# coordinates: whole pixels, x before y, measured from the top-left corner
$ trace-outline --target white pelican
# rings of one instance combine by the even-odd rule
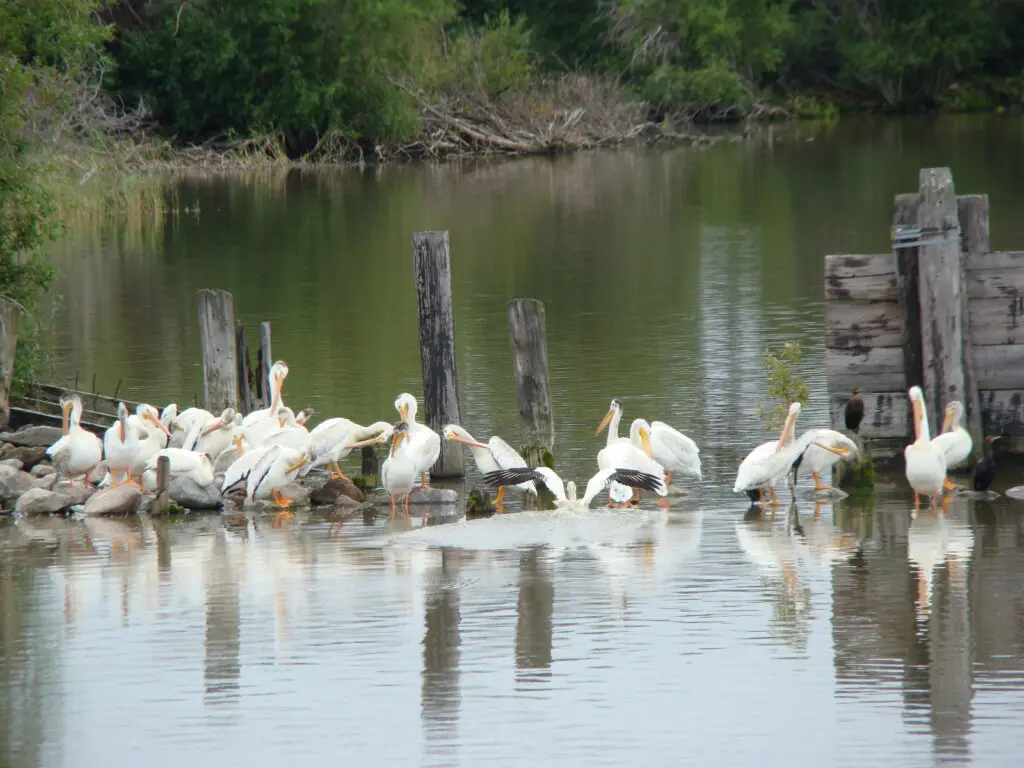
[[[628,442],[628,438],[620,437],[618,433],[619,426],[622,416],[622,407],[621,403],[617,398],[613,398],[610,403],[609,409],[599,424],[595,432],[595,436],[600,434],[605,427],[608,427],[608,434],[606,442],[606,446],[621,442]]]
[[[449,424],[444,427],[442,433],[445,439],[456,441],[469,447],[479,471],[483,474],[499,470],[526,467],[526,460],[498,435],[493,435],[486,444],[478,441],[464,428],[456,424]],[[515,486],[520,490],[537,495],[536,485],[532,480]],[[499,508],[508,487],[500,485],[495,501]]]
[[[201,487],[206,487],[214,483],[214,471],[212,461],[207,454],[178,448],[166,448],[159,451],[148,459],[145,466],[145,470],[155,475],[160,456],[166,456],[169,460],[169,477],[188,477]],[[152,477],[153,482],[155,486],[155,477]]]
[[[667,473],[666,482],[670,482],[673,474],[677,472],[684,477],[700,480],[702,476],[699,448],[695,442],[689,437],[661,421],[653,421],[650,426],[650,439],[654,459],[663,465]]]
[[[71,482],[75,476],[82,475],[84,484],[88,485],[87,474],[103,459],[103,442],[94,434],[80,425],[83,406],[78,395],[61,398],[63,436],[47,449],[46,453],[57,468]]]
[[[109,472],[112,486],[116,487],[126,482],[133,483],[129,476],[132,463],[142,439],[148,438],[148,430],[138,430],[134,425],[129,429],[129,412],[124,402],[119,402],[118,407],[118,419],[112,426],[105,431],[103,441],[103,450]]]
[[[277,516],[278,520],[292,516],[288,508],[295,500],[283,496],[280,489],[296,480],[297,473],[310,461],[308,452],[294,450],[284,446],[277,445],[271,447],[257,462],[248,476],[246,487],[246,498],[252,500],[271,498],[282,510]]]
[[[395,407],[400,415],[400,419],[408,425],[406,435],[400,443],[399,450],[408,455],[421,479],[421,487],[427,487],[426,475],[438,460],[441,448],[441,437],[425,424],[416,422],[417,402],[414,396],[408,393],[402,393],[395,401]]]
[[[253,467],[275,446],[258,446],[239,453],[238,457],[226,468],[221,488],[222,494],[227,493],[235,487],[247,481]],[[235,446],[241,449],[242,442],[240,439]]]
[[[760,446],[745,458],[738,470],[733,492],[745,492],[757,489],[761,490],[761,500],[763,504],[763,486],[770,486],[780,478],[788,475],[792,470],[795,463],[803,458],[807,450],[813,445],[841,456],[845,455],[848,449],[844,446],[833,446],[816,440],[822,430],[812,429],[806,431],[797,439],[791,439],[795,423],[801,405],[797,402],[791,405],[782,433],[774,451],[768,452],[764,450],[764,445]]]
[[[661,496],[668,495],[663,472],[649,473],[625,467],[602,469],[589,480],[583,497],[577,500],[575,483],[571,481],[564,484],[561,478],[551,469],[542,466],[533,468],[521,467],[494,471],[484,475],[484,481],[493,487],[515,485],[531,481],[544,483],[555,497],[556,509],[569,512],[584,512],[588,510],[593,499],[613,482],[639,489],[644,489],[656,492]]]
[[[309,432],[309,449],[313,460],[301,471],[303,476],[318,466],[326,466],[329,478],[351,480],[342,470],[338,462],[349,455],[354,448],[354,444],[393,428],[389,422],[378,421],[368,426],[362,426],[344,418],[333,418],[324,421]]]
[[[381,434],[353,445],[352,448],[384,442],[391,437],[391,445],[388,458],[381,465],[381,481],[389,496],[392,508],[392,520],[396,515],[395,496],[404,496],[404,507],[407,517],[409,513],[409,494],[414,487],[417,470],[410,452],[401,450],[401,444],[409,439],[410,424],[404,420],[387,427]]]
[[[652,449],[650,439],[650,426],[644,419],[635,419],[631,425],[630,441],[621,441],[606,445],[597,455],[598,469],[631,469],[643,473],[665,476],[664,467],[652,457]],[[618,482],[613,478],[612,482]]]
[[[799,471],[806,471],[810,473],[814,481],[816,491],[835,490],[832,486],[821,483],[820,476],[827,471],[840,459],[851,460],[857,456],[858,450],[855,442],[840,432],[829,429],[818,429],[816,441],[827,445],[833,448],[840,447],[845,447],[847,452],[841,455],[813,444],[808,448],[799,467]]]
[[[273,364],[268,376],[268,388],[271,395],[271,402],[268,408],[257,410],[246,415],[243,420],[243,426],[246,437],[252,445],[260,443],[265,436],[283,427],[278,410],[284,407],[282,399],[282,390],[285,379],[289,371],[287,364],[282,361],[278,361]]]
[[[929,494],[932,508],[936,508],[938,496],[943,489],[946,478],[946,470],[945,457],[941,449],[931,441],[923,394],[920,387],[914,386],[909,391],[915,429],[915,442],[905,448],[905,475],[914,492],[915,510],[920,507],[920,493]]]
[[[176,403],[170,403],[160,412],[160,420],[170,434],[173,430],[174,424],[178,417],[178,407]]]
[[[969,432],[961,426],[964,407],[960,401],[954,400],[946,406],[942,433],[931,440],[932,444],[938,447],[944,456],[947,470],[959,467],[970,457],[973,447],[973,442]],[[950,481],[947,476],[944,482],[944,489],[953,491],[957,486]]]
[[[224,409],[220,416],[204,424],[199,434],[194,450],[204,453],[214,458],[229,447],[234,441],[236,430],[241,431],[242,416],[230,407]]]
[[[216,418],[214,414],[205,409],[197,407],[190,407],[175,416],[168,427],[171,431],[179,431],[187,434],[197,424],[204,425]]]
[[[140,441],[130,469],[129,478],[142,476],[149,458],[166,446],[167,428],[159,421],[159,414],[154,406],[146,404],[139,404],[136,409],[136,413],[129,417],[127,427],[146,432],[146,437]]]
[[[278,445],[301,451],[306,451],[310,448],[311,434],[303,425],[295,424],[296,425],[283,427],[273,431],[264,437],[260,445]]]

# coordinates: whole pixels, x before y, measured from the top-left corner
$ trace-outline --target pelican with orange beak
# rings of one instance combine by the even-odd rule
[[[641,473],[654,475],[660,478],[665,478],[664,466],[653,458],[650,436],[650,424],[642,419],[635,419],[631,425],[630,439],[609,444],[598,453],[597,460],[599,470],[615,469],[634,470]],[[637,488],[634,498],[638,498],[639,488]]]
[[[103,442],[94,434],[80,425],[83,409],[81,401],[78,395],[62,397],[60,403],[62,411],[62,437],[47,449],[46,453],[61,474],[68,478],[71,483],[75,477],[81,475],[84,483],[88,484],[87,475],[103,458]]]
[[[931,507],[936,509],[938,497],[942,492],[946,479],[946,459],[942,449],[931,440],[923,393],[919,386],[910,387],[909,393],[915,429],[915,442],[905,447],[905,475],[914,493],[914,502],[915,510],[920,508],[920,494],[928,494]]]
[[[400,451],[407,455],[421,477],[421,487],[427,488],[426,476],[440,456],[441,442],[440,436],[425,424],[416,422],[417,402],[414,396],[408,393],[403,393],[396,399],[394,404],[402,422],[406,423],[408,428],[400,446]]]
[[[412,460],[410,452],[402,450],[402,444],[409,440],[409,423],[400,420],[387,428],[375,437],[353,444],[353,448],[382,443],[391,438],[390,454],[381,467],[381,483],[390,496],[393,520],[397,513],[395,497],[404,497],[404,509],[407,517],[409,513],[409,494],[414,487],[418,470]]]
[[[158,411],[154,406],[147,404],[140,404],[136,409],[136,413],[128,418],[127,427],[145,433],[145,438],[140,441],[132,461],[127,480],[131,481],[135,478],[142,478],[147,463],[151,457],[164,448],[170,435],[170,431],[160,420]]]
[[[468,447],[481,474],[485,475],[496,471],[528,466],[525,460],[505,441],[497,435],[492,436],[487,443],[479,442],[464,428],[456,424],[449,424],[443,428],[442,433],[445,439],[460,443]],[[536,485],[533,480],[511,486],[515,488],[536,495]],[[500,513],[502,510],[502,501],[508,486],[500,485],[494,502]]]
[[[140,430],[133,425],[129,428],[129,412],[124,402],[119,402],[118,407],[118,417],[116,422],[105,431],[103,441],[103,451],[110,474],[111,483],[112,487],[116,487],[126,482],[134,484],[129,475],[133,460],[138,450],[142,439],[148,437],[148,430]]]
[[[958,468],[970,457],[973,449],[973,441],[969,432],[960,425],[964,410],[963,402],[953,400],[946,405],[942,432],[930,441],[941,450],[944,456],[947,470]],[[944,482],[945,491],[954,490],[958,487],[947,478]]]
[[[284,407],[282,396],[283,385],[289,371],[287,364],[283,361],[278,361],[273,364],[268,375],[268,390],[271,395],[271,402],[268,408],[252,411],[243,418],[242,424],[246,438],[252,445],[257,445],[269,434],[280,429],[282,426],[279,410]]]

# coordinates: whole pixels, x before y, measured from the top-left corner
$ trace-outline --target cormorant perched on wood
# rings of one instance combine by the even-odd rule
[[[864,414],[864,404],[863,400],[860,396],[861,389],[858,387],[853,389],[852,396],[848,402],[845,409],[845,426],[852,433],[857,434]]]
[[[976,491],[987,491],[990,487],[996,476],[997,466],[994,458],[993,447],[993,443],[1001,436],[989,436],[984,439],[983,446],[983,450],[984,454],[982,459],[978,461],[975,467],[973,478],[973,489]]]

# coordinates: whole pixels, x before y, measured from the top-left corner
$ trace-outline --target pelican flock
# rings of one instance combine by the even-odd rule
[[[627,437],[619,434],[624,411],[621,399],[613,398],[594,435],[608,431],[595,456],[596,471],[581,496],[550,467],[528,465],[522,455],[497,434],[479,441],[461,424],[446,424],[439,433],[418,419],[417,397],[405,391],[394,399],[397,421],[379,420],[364,426],[347,418],[331,417],[314,426],[308,424],[315,412],[309,407],[296,413],[284,403],[283,389],[290,370],[284,361],[275,362],[268,373],[269,406],[244,414],[229,407],[217,414],[194,406],[180,411],[174,402],[161,410],[143,402],[131,414],[124,403],[118,403],[117,420],[99,437],[82,426],[83,407],[77,394],[61,399],[62,435],[46,452],[64,480],[89,484],[99,471],[107,473],[100,485],[155,489],[157,466],[166,457],[171,477],[203,489],[214,488],[218,497],[237,494],[249,501],[270,500],[285,518],[295,500],[289,494],[309,473],[319,470],[329,481],[352,483],[339,464],[357,448],[391,442],[379,476],[395,516],[400,505],[407,514],[414,489],[429,490],[428,477],[441,455],[442,439],[467,447],[486,486],[498,489],[494,503],[500,513],[509,490],[536,496],[542,487],[553,496],[556,510],[588,510],[600,494],[607,491],[607,507],[637,506],[645,491],[656,495],[658,505],[665,506],[672,480],[701,482],[704,478],[699,445],[690,437],[663,421],[634,418]],[[843,417],[847,433],[828,427],[811,427],[797,437],[796,425],[803,404],[793,401],[777,438],[755,446],[740,463],[732,487],[734,493],[747,493],[755,504],[778,503],[777,485],[784,477],[795,499],[798,473],[811,475],[814,493],[835,491],[822,478],[838,462],[859,456],[859,431],[864,402],[857,388]],[[972,437],[961,425],[965,408],[958,400],[947,404],[942,432],[932,437],[920,387],[909,389],[915,439],[905,450],[906,476],[917,509],[923,493],[934,507],[942,493],[958,489],[947,478],[947,469],[965,464],[973,449]],[[986,439],[982,486],[991,472],[993,437]]]

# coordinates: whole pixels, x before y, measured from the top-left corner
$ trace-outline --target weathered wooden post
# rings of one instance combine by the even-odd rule
[[[237,394],[238,388],[235,342],[235,326],[232,293],[221,290],[202,289],[197,292],[197,298],[200,332],[200,339],[203,361],[204,393],[204,407],[215,414],[228,407],[238,408]]]
[[[376,478],[379,473],[379,462],[376,447],[371,445],[361,447],[361,475],[365,478],[371,477]]]
[[[941,430],[942,416],[946,404],[952,400],[961,400],[965,406],[968,429],[971,433],[980,435],[980,415],[976,388],[972,394],[968,385],[974,381],[972,360],[969,355],[966,301],[961,295],[967,289],[961,250],[958,205],[950,168],[927,168],[920,171],[921,204],[918,215],[921,237],[918,260],[922,358],[924,393],[934,434]]]
[[[517,386],[517,397],[522,435],[522,455],[530,466],[553,465],[554,425],[550,393],[546,339],[545,309],[543,303],[532,299],[515,299],[507,305],[510,338]]]
[[[166,514],[169,510],[169,503],[170,501],[168,493],[169,471],[170,460],[168,456],[159,456],[157,463],[156,490],[157,492],[152,509],[153,514]]]
[[[0,299],[0,428],[5,428],[9,422],[10,414],[10,391],[12,384],[17,344],[19,312],[17,305],[4,299]]]
[[[413,233],[413,264],[418,305],[421,359],[424,388],[425,423],[439,433],[446,423],[461,423],[459,407],[448,234],[446,230]],[[437,477],[461,477],[465,475],[463,452],[460,444],[442,439],[441,453],[430,474]]]
[[[255,410],[256,397],[252,389],[252,371],[248,347],[245,337],[244,327],[240,322],[235,329],[235,346],[237,370],[236,374],[238,385],[238,400],[239,408],[244,414]]]
[[[974,256],[990,253],[989,220],[989,199],[987,194],[958,196],[958,217],[961,229],[961,275],[965,275],[968,261]],[[975,364],[974,345],[971,333],[968,303],[968,286],[966,280],[961,283],[960,299],[962,316],[965,324],[963,328],[964,359],[970,363],[965,370],[965,427],[971,435],[973,443],[973,455],[979,459],[982,453],[982,410]]]
[[[905,390],[913,386],[923,386],[922,350],[921,343],[921,315],[919,295],[919,250],[917,246],[903,243],[898,236],[898,229],[902,227],[910,228],[915,234],[906,240],[917,241],[916,230],[921,199],[920,193],[896,195],[894,202],[894,231],[893,244],[896,257],[898,291],[903,337],[903,351]],[[913,421],[908,419],[909,432],[908,437],[912,439]]]
[[[273,362],[271,347],[271,324],[268,320],[260,323],[260,345],[257,357],[257,400],[259,408],[269,408],[271,401],[271,395],[266,385]]]

